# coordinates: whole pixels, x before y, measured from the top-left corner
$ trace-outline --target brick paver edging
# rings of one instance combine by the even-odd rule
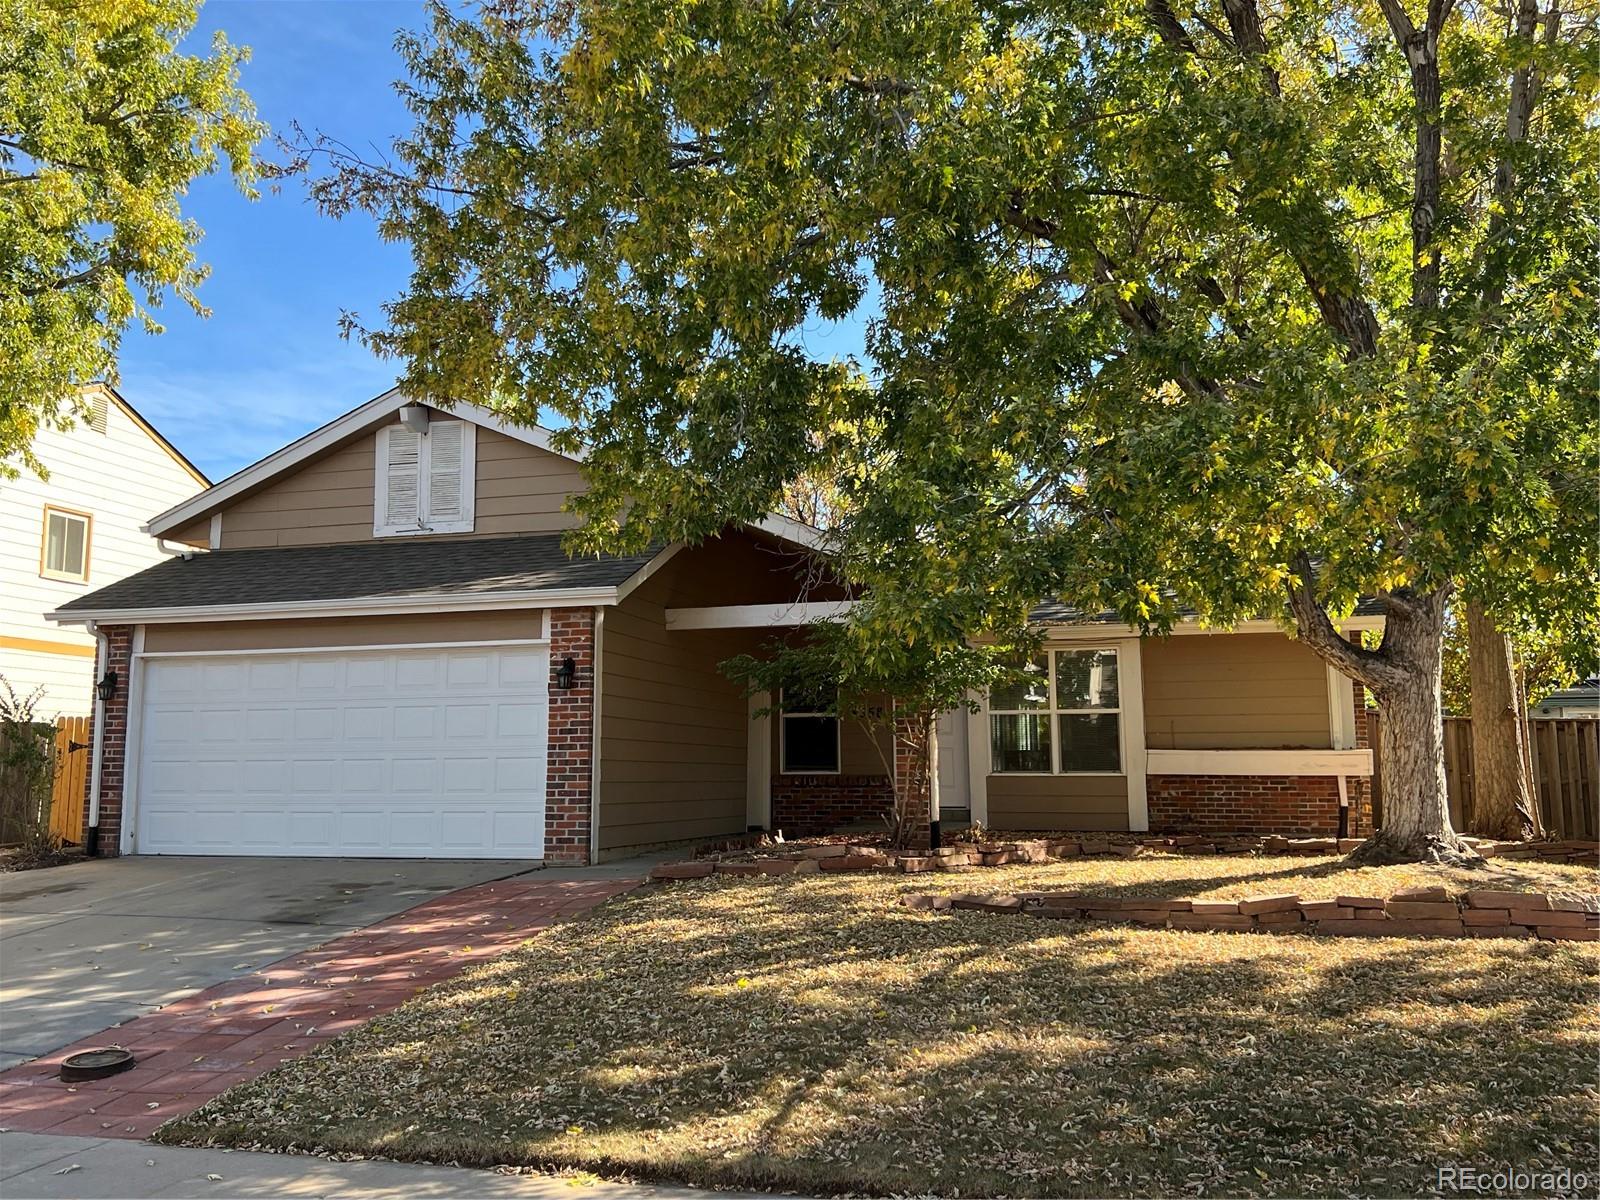
[[[1362,845],[1365,839],[1259,837],[1216,839],[1190,835],[1138,839],[1080,838],[1049,838],[1001,843],[960,843],[930,851],[892,852],[869,846],[841,844],[814,845],[800,850],[765,853],[736,849],[696,860],[658,865],[649,875],[656,882],[702,878],[714,874],[741,876],[774,875],[821,871],[900,871],[906,873],[959,870],[1024,863],[1048,863],[1081,856],[1135,857],[1147,853],[1173,853],[1183,855],[1247,854],[1318,856],[1348,853]],[[1594,864],[1600,856],[1600,843],[1571,840],[1556,842],[1510,843],[1475,841],[1474,846],[1481,856]]]
[[[1127,923],[1185,930],[1320,934],[1335,936],[1417,936],[1600,941],[1600,895],[1531,893],[1487,890],[1468,891],[1458,897],[1438,887],[1399,892],[1387,897],[1340,896],[1332,899],[1304,899],[1294,894],[1254,896],[1239,900],[1174,899],[1147,897],[1106,897],[1059,893],[1027,893],[1007,895],[919,894],[902,897],[900,904],[917,911],[965,910],[1046,918]]]
[[[419,992],[638,885],[636,880],[560,880],[518,878],[468,887],[425,902],[385,920],[289,956],[248,975],[229,980],[0,1074],[0,1129],[142,1140],[161,1124],[408,1001]],[[72,1053],[109,1046],[129,1049],[139,1061],[132,1069],[106,1079],[69,1085],[58,1080],[60,1062]]]

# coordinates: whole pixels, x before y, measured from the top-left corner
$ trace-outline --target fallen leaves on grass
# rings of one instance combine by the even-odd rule
[[[700,1184],[862,1192],[1012,1195],[1407,1193],[1432,1188],[1439,1163],[1532,1167],[1595,1159],[1595,948],[1506,941],[1337,940],[1180,932],[910,912],[894,903],[906,891],[967,890],[971,877],[816,876],[709,880],[628,895],[583,922],[565,924],[161,1129],[157,1139],[628,1174]],[[1152,858],[985,870],[985,888],[1228,897],[1264,892],[1383,894],[1420,884],[1592,891],[1592,872],[1534,863],[1468,872],[1396,867],[1353,872],[1332,861]]]

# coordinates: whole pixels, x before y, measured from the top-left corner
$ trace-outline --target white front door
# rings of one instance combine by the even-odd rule
[[[543,857],[549,665],[546,645],[509,644],[501,646],[281,652],[151,657],[143,661],[134,851],[149,854],[487,858]]]
[[[964,707],[941,714],[937,727],[938,772],[939,800],[941,811],[970,808],[970,782],[968,766],[968,713]]]

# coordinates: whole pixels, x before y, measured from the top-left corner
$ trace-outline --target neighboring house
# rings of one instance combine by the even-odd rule
[[[20,697],[42,688],[37,712],[44,717],[90,713],[96,641],[80,628],[53,624],[44,615],[91,591],[162,561],[166,557],[141,526],[155,510],[176,504],[209,486],[207,478],[109,386],[96,384],[87,389],[91,418],[66,430],[43,427],[31,448],[48,472],[48,480],[21,466],[18,479],[0,481],[0,672]]]
[[[1592,677],[1570,687],[1564,688],[1552,693],[1533,707],[1532,715],[1543,718],[1600,718],[1600,677]]]
[[[496,857],[572,862],[755,828],[819,829],[885,812],[891,800],[895,737],[844,723],[793,697],[780,718],[756,718],[767,697],[746,697],[717,664],[849,603],[845,589],[806,582],[816,531],[777,516],[702,543],[635,556],[568,559],[559,540],[575,521],[563,502],[584,485],[578,463],[554,451],[546,431],[509,425],[475,405],[431,412],[389,392],[149,521],[148,532],[204,549],[69,602],[52,616],[63,624],[97,623],[123,685],[110,700],[98,805],[103,850],[148,853]],[[1044,608],[1050,636],[1036,686],[941,719],[940,800],[994,829],[1224,828],[1333,833],[1371,765],[1359,692],[1268,623],[1155,640]]]

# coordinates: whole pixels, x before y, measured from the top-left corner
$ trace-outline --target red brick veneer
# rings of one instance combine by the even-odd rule
[[[1264,833],[1331,836],[1338,832],[1339,799],[1337,778],[1324,776],[1152,775],[1148,777],[1149,826],[1153,832]]]
[[[96,684],[110,668],[118,673],[117,691],[104,708],[105,731],[103,739],[98,853],[110,857],[120,855],[129,691],[130,685],[133,626],[101,626],[107,641],[108,656],[104,662],[97,657],[95,676]],[[89,827],[89,793],[92,786],[91,772],[86,771],[83,804],[85,838]]]
[[[551,862],[583,864],[589,860],[594,726],[594,610],[587,608],[550,610],[549,744],[548,748],[545,859]],[[555,673],[567,656],[573,658],[576,670],[572,688],[564,690],[557,686]]]
[[[892,812],[894,796],[892,781],[885,775],[774,775],[771,780],[772,819],[774,829],[782,831],[787,837],[802,837],[828,833],[844,825],[885,818]]]

